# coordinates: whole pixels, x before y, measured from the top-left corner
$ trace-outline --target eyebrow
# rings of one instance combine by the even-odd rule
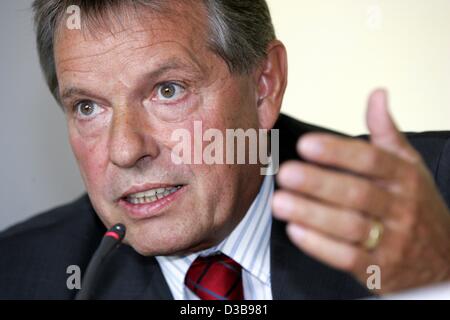
[[[200,70],[184,63],[179,60],[181,59],[174,58],[176,59],[171,59],[160,64],[158,68],[150,72],[143,75],[139,81],[140,82],[144,81],[148,82],[154,80],[170,70],[181,69],[188,70],[188,72],[197,77],[201,74]],[[70,86],[62,90],[61,97],[61,101],[64,101],[68,99],[73,96],[91,96],[93,97],[98,96],[91,91],[73,86]]]
[[[69,87],[66,89],[64,89],[61,95],[61,100],[64,101],[71,97],[72,96],[80,95],[89,96],[95,96],[89,91],[81,88],[73,87]]]

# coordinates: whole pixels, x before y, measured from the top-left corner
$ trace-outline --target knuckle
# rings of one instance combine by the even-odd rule
[[[358,220],[354,221],[350,224],[348,224],[346,232],[348,238],[352,241],[361,241],[365,240],[368,232],[367,233],[367,228],[364,222],[357,219]]]
[[[293,207],[292,214],[296,219],[294,220],[303,221],[307,220],[311,217],[310,216],[311,209],[307,202],[300,198],[296,200],[296,205],[294,209]]]
[[[322,211],[318,211],[314,213],[310,211],[308,214],[309,216],[309,220],[311,225],[316,227],[319,228],[324,228],[330,225],[329,219],[327,215],[323,212]]]
[[[323,219],[323,215],[318,211],[316,207],[307,200],[300,198],[296,200],[296,205],[292,208],[291,215],[292,220],[300,223],[304,223],[309,225],[313,224],[314,225],[325,223]]]
[[[350,204],[357,208],[364,208],[367,204],[370,198],[370,188],[367,183],[366,185],[365,183],[358,186],[356,186],[349,188],[348,201],[349,199]]]
[[[414,194],[419,191],[419,189],[422,183],[422,176],[419,170],[416,166],[415,166],[411,168],[408,173],[408,180],[409,192]]]
[[[415,199],[408,201],[404,201],[398,202],[395,206],[395,214],[397,215],[398,223],[396,223],[396,228],[399,232],[399,236],[401,234],[406,235],[410,235],[415,234],[417,228],[420,224],[420,205]],[[404,237],[398,236],[399,239]]]
[[[402,261],[404,261],[408,259],[409,253],[409,246],[411,240],[413,240],[409,238],[408,233],[405,233],[405,236],[398,239],[395,244],[393,244],[394,249],[395,247],[395,254],[392,258],[391,264],[402,263]]]
[[[396,200],[391,203],[389,209],[390,209],[389,212],[396,216],[404,216],[408,211],[407,205],[405,205],[405,201],[400,201]]]
[[[367,170],[373,170],[380,166],[380,162],[382,159],[381,155],[380,155],[379,151],[378,151],[374,149],[371,149],[365,154],[364,159],[364,163]]]
[[[406,207],[407,213],[406,211],[403,217],[403,223],[404,227],[407,231],[411,231],[414,230],[418,222],[419,212],[419,207],[417,203],[418,202],[413,201],[413,202],[408,204]]]

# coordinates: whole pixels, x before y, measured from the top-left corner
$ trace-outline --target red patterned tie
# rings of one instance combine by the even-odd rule
[[[186,286],[202,300],[243,300],[242,272],[242,267],[232,259],[222,254],[205,257],[198,257],[191,265],[186,275],[185,282]]]

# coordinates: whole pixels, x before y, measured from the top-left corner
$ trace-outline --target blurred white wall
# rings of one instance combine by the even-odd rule
[[[278,36],[287,45],[290,63],[289,85],[283,111],[303,120],[351,133],[361,133],[366,130],[363,122],[367,93],[375,87],[384,86],[390,90],[393,112],[402,128],[415,131],[426,130],[450,129],[450,0],[269,0]],[[26,218],[38,212],[71,200],[83,192],[83,186],[67,140],[64,118],[45,86],[38,64],[31,21],[30,0],[2,0],[0,4],[0,87],[2,99],[0,109],[0,204],[0,229]]]
[[[374,88],[380,86],[389,89],[393,113],[402,129],[412,131],[450,129],[450,0],[267,0],[271,9],[278,38],[286,44],[289,57],[289,84],[284,105],[284,111],[305,121],[319,124],[353,134],[367,132],[364,120],[367,95]]]

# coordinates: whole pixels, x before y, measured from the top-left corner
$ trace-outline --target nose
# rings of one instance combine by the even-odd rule
[[[131,168],[137,165],[141,159],[153,159],[157,157],[159,153],[159,148],[152,134],[152,130],[149,124],[147,124],[144,115],[139,114],[139,110],[132,110],[129,108],[122,108],[124,109],[114,113],[113,118],[112,125],[110,130],[109,145],[108,144],[110,161],[115,165],[122,168]]]

